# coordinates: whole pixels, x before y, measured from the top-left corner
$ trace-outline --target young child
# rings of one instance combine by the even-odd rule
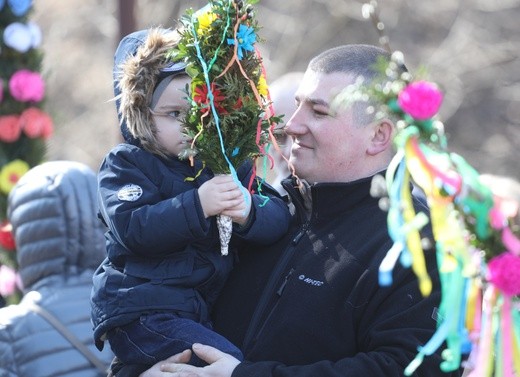
[[[246,200],[242,189],[238,187],[231,176],[216,176],[195,159],[195,166],[176,157],[191,143],[183,133],[182,119],[189,106],[186,98],[190,80],[182,62],[170,63],[165,55],[177,44],[179,36],[175,31],[154,28],[148,31],[135,32],[122,39],[115,55],[114,83],[123,136],[126,142],[117,146],[107,154],[98,172],[100,215],[107,226],[107,257],[95,273],[92,297],[92,314],[95,338],[100,349],[106,339],[117,357],[125,364],[143,364],[150,365],[188,348],[195,342],[212,345],[242,360],[241,352],[231,343],[211,330],[210,315],[211,308],[233,265],[233,255],[221,256],[215,215],[228,215],[235,221],[232,242],[272,243],[287,231],[290,216],[286,205],[269,186],[263,184],[263,194],[271,198],[261,207],[264,199],[255,194]],[[243,185],[248,185],[252,172],[252,162],[237,168],[237,174]],[[194,358],[191,363],[200,365],[201,361]]]

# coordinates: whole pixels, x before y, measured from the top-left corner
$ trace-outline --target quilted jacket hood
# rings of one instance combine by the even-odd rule
[[[34,167],[21,178],[8,196],[8,216],[12,225],[17,249],[17,259],[21,278],[25,292],[35,289],[47,279],[68,279],[68,277],[76,277],[86,270],[95,270],[105,257],[104,227],[97,217],[97,182],[95,173],[87,166],[78,162],[66,161],[52,161]]]

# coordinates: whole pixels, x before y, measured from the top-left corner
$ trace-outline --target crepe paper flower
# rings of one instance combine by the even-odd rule
[[[3,36],[4,41],[5,45],[21,53],[25,53],[31,48],[33,44],[33,40],[30,29],[24,24],[19,22],[15,22],[10,24],[5,28]]]
[[[430,119],[437,113],[443,100],[443,96],[437,85],[431,82],[423,81],[411,82],[404,90],[399,93],[397,101],[401,109],[415,119],[421,121]]]
[[[505,252],[493,258],[488,262],[488,280],[506,295],[510,296],[519,295],[520,293],[520,257],[508,252]]]
[[[25,110],[24,110],[19,119],[19,125],[25,134],[30,138],[37,138],[41,137],[47,139],[52,133],[53,127],[51,118],[48,114],[43,111],[35,107],[31,107]]]
[[[205,34],[205,32],[209,29],[210,29],[212,23],[217,19],[217,15],[212,12],[207,12],[202,14],[197,18],[198,24],[197,34],[200,35],[198,36]]]
[[[19,123],[19,115],[7,115],[5,116],[0,116],[0,141],[8,143],[16,142],[19,138],[21,133],[21,129]]]
[[[204,84],[196,87],[195,90],[193,99],[201,108],[201,112],[204,114],[211,110],[210,104],[211,102],[209,95],[207,86]],[[221,102],[225,100],[225,96],[223,96],[220,90],[216,88],[214,83],[210,85],[213,96],[213,101],[215,108],[218,113],[226,113],[226,110],[222,107]]]
[[[520,240],[513,232],[509,227],[507,227],[503,229],[501,237],[502,241],[502,242],[507,249],[507,250],[520,257]]]
[[[264,98],[268,97],[269,94],[267,82],[264,75],[262,75],[264,74],[260,75],[257,85],[257,89],[260,95],[264,97]]]
[[[0,172],[0,191],[7,195],[12,189],[16,184],[21,177],[30,169],[29,165],[25,161],[18,159],[16,159],[3,166]]]
[[[12,12],[15,16],[20,17],[24,16],[32,6],[32,0],[8,0],[8,3],[10,8]]]
[[[239,60],[242,60],[244,52],[244,50],[249,52],[254,51],[254,44],[256,41],[256,35],[253,28],[240,24],[236,37],[238,44],[237,55]],[[228,38],[226,42],[230,45],[235,45],[235,39]]]
[[[36,48],[40,47],[42,40],[42,33],[40,28],[36,23],[32,22],[28,22],[26,26],[29,31],[31,38],[31,46],[32,48]]]
[[[24,69],[22,69],[14,73],[9,82],[9,86],[12,97],[21,102],[40,102],[44,97],[45,85],[40,73]]]
[[[6,297],[11,295],[15,293],[18,285],[20,287],[20,280],[19,276],[16,271],[9,267],[5,265],[0,265],[0,295]]]
[[[15,242],[12,233],[12,228],[10,223],[6,220],[0,226],[0,246],[4,249],[8,251],[14,251],[16,248]]]

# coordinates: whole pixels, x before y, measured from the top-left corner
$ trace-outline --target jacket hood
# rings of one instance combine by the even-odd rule
[[[125,36],[121,41],[115,53],[113,74],[114,82],[114,91],[122,135],[126,142],[148,149],[155,144],[155,129],[152,115],[149,109],[154,92],[159,82],[163,77],[172,75],[180,72],[184,72],[186,65],[172,62],[167,54],[177,45],[180,36],[177,31],[159,28],[137,31]]]
[[[8,196],[8,216],[13,228],[13,233],[17,248],[17,260],[24,291],[29,291],[35,284],[49,277],[60,276],[67,280],[68,276],[76,276],[87,270],[95,270],[105,257],[104,225],[97,217],[97,181],[95,173],[87,166],[78,162],[64,161],[54,161],[38,165],[22,176]]]

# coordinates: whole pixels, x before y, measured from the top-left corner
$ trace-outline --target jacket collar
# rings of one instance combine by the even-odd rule
[[[306,212],[308,217],[315,219],[330,218],[341,214],[361,204],[371,202],[377,202],[379,198],[375,198],[370,195],[370,189],[373,176],[371,176],[354,181],[343,183],[329,183],[325,182],[312,184],[306,188],[311,190],[308,196],[313,203],[305,203],[310,200],[306,199],[298,187],[294,178],[284,180],[282,183],[289,195],[290,199],[295,205],[297,215],[303,220]],[[304,208],[310,208],[310,212]],[[378,174],[384,174],[384,172]]]

